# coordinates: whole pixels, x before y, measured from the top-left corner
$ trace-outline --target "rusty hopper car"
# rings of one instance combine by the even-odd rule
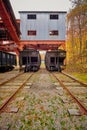
[[[52,71],[57,71],[61,72],[61,66],[65,65],[64,64],[64,60],[66,56],[66,51],[62,50],[58,49],[60,50],[56,50],[48,51],[46,53],[45,59],[45,63],[47,70]]]
[[[30,49],[26,49],[22,51],[20,51],[20,56],[19,57],[20,61],[19,59],[20,68],[24,69],[24,72],[34,71],[38,71],[40,67],[41,62],[41,58],[39,52],[40,51]]]
[[[0,51],[0,72],[4,72],[12,70],[16,64],[16,55],[14,54],[3,51]]]

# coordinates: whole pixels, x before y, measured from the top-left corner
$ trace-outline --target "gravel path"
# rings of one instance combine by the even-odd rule
[[[35,73],[35,74],[31,79],[26,85],[24,89],[14,98],[14,102],[13,100],[6,109],[0,116],[0,130],[87,130],[87,116],[83,115],[71,115],[68,113],[68,109],[72,110],[78,110],[79,112],[79,109],[77,105],[70,97],[61,87],[57,81],[51,76],[49,74],[46,70],[43,69],[39,71]],[[14,109],[18,108],[18,110],[17,112],[13,112],[12,113],[11,108],[15,108]]]

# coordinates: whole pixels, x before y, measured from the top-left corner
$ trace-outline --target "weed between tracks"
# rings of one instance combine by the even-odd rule
[[[14,124],[15,124],[12,128],[12,130],[85,130],[85,127],[82,122],[84,121],[84,122],[86,121],[86,117],[85,116],[77,117],[77,120],[75,119],[76,117],[69,116],[69,115],[66,110],[64,105],[60,97],[57,96],[59,95],[52,95],[52,98],[50,94],[51,93],[45,92],[47,93],[40,93],[40,94],[37,98],[37,94],[36,94],[32,92],[28,94],[30,95],[26,95],[24,99],[24,103],[26,103],[22,106],[25,107],[21,109],[20,112],[21,113],[22,111],[22,113],[19,119],[17,121],[16,119]],[[24,111],[21,110],[23,109]],[[78,123],[80,122],[81,124]],[[10,123],[9,126],[11,125]],[[41,97],[43,98],[40,98]]]

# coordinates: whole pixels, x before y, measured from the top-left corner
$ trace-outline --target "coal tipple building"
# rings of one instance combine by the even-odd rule
[[[66,16],[66,12],[64,11],[19,11],[20,15],[20,24],[21,36],[21,40],[26,43],[30,42],[31,44],[35,43],[39,45],[46,45],[44,44],[52,45],[50,44],[57,45],[55,44],[60,45],[65,44],[66,27],[65,24]]]

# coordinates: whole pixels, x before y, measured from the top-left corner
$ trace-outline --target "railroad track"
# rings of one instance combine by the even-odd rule
[[[10,78],[5,81],[4,80],[1,84],[0,82],[0,86],[1,86],[13,80],[23,74],[24,73],[21,73],[17,74],[17,75]],[[9,74],[9,73],[8,72],[8,74]]]
[[[66,130],[77,129],[86,130],[87,128],[87,116],[82,114],[81,113],[78,105],[66,91],[67,90],[63,89],[55,77],[45,69],[41,69],[33,75],[29,80],[25,79],[25,75],[27,79],[28,77],[26,76],[30,76],[31,73],[25,73],[24,77],[19,77],[21,78],[20,81],[20,83],[21,83],[23,79],[27,80],[26,84],[20,90],[10,101],[4,109],[2,109],[2,113],[0,115],[0,129],[4,130],[5,129],[14,130],[12,129],[18,130],[23,128],[24,130],[29,129],[35,129],[39,130],[46,129],[52,130],[53,129],[57,130],[60,129],[68,129]],[[52,73],[56,75],[56,76],[60,78],[60,80],[65,80],[65,77],[61,78],[61,74],[57,72],[58,73]],[[19,79],[17,80],[16,80],[18,83],[19,84]],[[71,111],[74,110],[73,112]]]
[[[84,83],[80,81],[74,77],[64,72],[62,72],[63,74],[67,76],[81,84],[86,87],[87,87],[87,83]]]
[[[5,82],[1,85],[0,86],[0,114],[4,109],[4,107],[5,109],[7,105],[14,97],[20,90],[21,89],[25,86],[28,81],[33,75],[35,73],[26,73],[18,75],[17,76],[11,79],[7,82]]]
[[[78,82],[74,79],[73,79],[66,75],[62,73],[51,73],[57,80],[63,88],[64,89],[68,92],[68,93],[74,100],[79,106],[80,110],[82,113],[83,114],[87,115],[87,88],[85,87],[86,86]]]

